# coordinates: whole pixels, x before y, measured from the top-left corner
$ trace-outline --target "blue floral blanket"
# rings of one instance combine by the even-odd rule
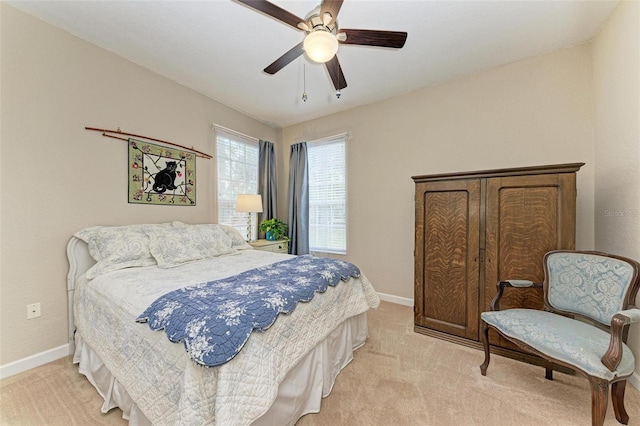
[[[336,286],[339,282],[360,276],[360,271],[354,264],[330,258],[320,258],[304,255],[247,271],[225,279],[185,287],[168,293],[157,299],[135,321],[142,323],[147,322],[152,330],[164,329],[169,340],[175,343],[182,342],[193,361],[203,366],[212,367],[226,363],[237,355],[248,339],[253,330],[264,331],[274,323],[280,313],[288,314],[293,311],[299,302],[308,302],[318,293],[324,293],[328,286]]]

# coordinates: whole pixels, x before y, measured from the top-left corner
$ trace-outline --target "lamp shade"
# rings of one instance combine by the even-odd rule
[[[238,194],[237,196],[236,211],[241,212],[263,212],[262,199],[261,195],[257,194]]]
[[[322,30],[318,30],[308,34],[305,38],[303,45],[306,55],[313,61],[319,63],[324,63],[332,59],[338,51],[339,44],[337,38],[329,32]]]

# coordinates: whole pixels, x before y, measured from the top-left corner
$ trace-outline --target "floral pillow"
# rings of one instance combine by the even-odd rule
[[[87,242],[90,254],[98,262],[86,272],[87,279],[92,279],[98,276],[111,271],[131,267],[151,266],[157,263],[150,251],[150,240],[144,230],[159,229],[165,227],[170,228],[170,224],[150,224],[148,225],[137,225],[106,227],[96,226],[84,229],[73,235]]]
[[[199,226],[204,226],[217,227],[223,230],[232,241],[232,248],[239,250],[250,250],[254,248],[246,242],[244,238],[237,229],[233,227],[228,225],[218,224],[207,224],[205,225],[196,225]],[[195,226],[193,225],[189,225],[179,221],[173,221],[171,226]]]
[[[250,250],[254,248],[246,242],[244,238],[237,229],[231,226],[219,224],[218,226],[229,236],[232,242],[232,247],[238,250],[245,250],[249,249]]]
[[[160,268],[170,268],[193,262],[236,252],[232,245],[232,241],[221,228],[208,225],[186,225],[184,226],[174,226],[146,231],[150,241],[150,250]]]
[[[95,236],[99,230],[105,228],[105,226],[90,226],[79,231],[74,234],[74,237],[78,238],[82,240],[88,244],[91,239],[95,237]]]

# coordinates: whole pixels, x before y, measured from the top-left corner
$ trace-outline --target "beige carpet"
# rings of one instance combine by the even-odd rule
[[[556,372],[554,381],[544,380],[544,369],[493,355],[487,377],[482,377],[478,367],[483,361],[483,352],[413,333],[412,308],[383,302],[377,311],[372,311],[369,316],[370,339],[365,346],[357,351],[354,360],[339,375],[331,395],[323,400],[321,413],[306,415],[298,422],[298,426],[331,425],[470,425],[483,426],[507,425],[528,426],[551,425],[555,426],[590,425],[590,393],[587,380],[581,376],[571,376]],[[0,381],[0,425],[122,425],[121,410],[115,409],[105,415],[100,413],[101,399],[93,388],[71,363],[68,357],[10,378]],[[629,425],[640,425],[640,392],[628,384],[625,406],[630,416]],[[604,425],[617,425],[610,403]]]

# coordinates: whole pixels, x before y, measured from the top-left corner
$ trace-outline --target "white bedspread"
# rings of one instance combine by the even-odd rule
[[[203,368],[190,360],[182,345],[169,342],[163,331],[151,331],[146,324],[135,323],[136,317],[159,296],[180,287],[230,276],[251,268],[282,260],[289,256],[260,251],[246,250],[236,255],[224,256],[171,269],[161,269],[156,266],[125,269],[109,273],[90,281],[80,280],[75,291],[75,323],[83,338],[100,356],[107,367],[127,391],[148,419],[158,425],[195,424],[248,425],[267,411],[277,394],[279,384],[288,371],[312,348],[345,320],[379,305],[378,296],[365,276],[331,287],[324,294],[317,294],[310,303],[301,303],[291,315],[282,315],[266,333],[254,332],[239,355],[229,362],[217,368]]]

